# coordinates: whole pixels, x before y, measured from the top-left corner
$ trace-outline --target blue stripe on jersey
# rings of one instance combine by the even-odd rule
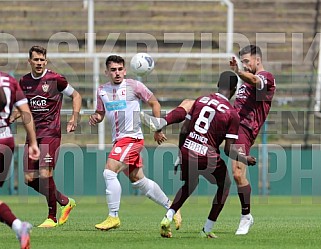
[[[114,101],[106,102],[105,104],[107,111],[113,111],[125,109],[127,106],[127,104],[125,100],[118,100]]]

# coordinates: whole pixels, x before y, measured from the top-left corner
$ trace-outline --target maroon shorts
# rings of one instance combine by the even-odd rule
[[[0,187],[2,187],[8,176],[14,151],[14,138],[12,137],[8,138],[6,138],[0,139]]]
[[[201,175],[212,184],[223,185],[227,179],[230,183],[229,177],[228,170],[224,160],[220,159],[216,160],[200,159],[192,159],[185,156],[182,157],[181,172],[181,181],[188,181],[197,178]]]
[[[57,138],[46,137],[42,138],[38,138],[37,140],[40,151],[40,156],[38,161],[31,160],[28,156],[28,146],[26,145],[24,149],[24,172],[39,170],[40,167],[50,167],[55,168],[56,163],[59,153],[59,149],[61,141],[61,138]]]
[[[251,131],[243,126],[241,125],[240,124],[238,134],[238,138],[235,142],[236,149],[238,150],[240,154],[247,156],[249,155],[251,146],[254,144],[255,139],[252,138]]]

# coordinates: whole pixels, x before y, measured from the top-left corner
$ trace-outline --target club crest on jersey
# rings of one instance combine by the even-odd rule
[[[49,86],[47,82],[44,82],[44,85],[43,83],[42,88],[43,92],[48,92],[49,88]]]
[[[243,99],[247,97],[245,96],[244,95],[246,91],[246,85],[243,84],[238,90],[237,94],[236,95],[237,98],[242,98]]]
[[[246,90],[246,85],[243,85],[239,88],[238,93],[239,94],[244,94]]]

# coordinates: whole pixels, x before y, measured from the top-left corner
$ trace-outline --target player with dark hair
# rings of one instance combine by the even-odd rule
[[[181,154],[181,178],[184,182],[184,184],[177,193],[171,206],[167,212],[161,223],[161,237],[172,237],[170,224],[174,215],[181,207],[198,185],[200,174],[212,184],[217,184],[218,188],[215,196],[212,205],[209,215],[201,232],[201,236],[207,238],[214,238],[218,237],[211,231],[223,207],[228,195],[231,183],[228,173],[227,166],[220,156],[219,146],[225,139],[225,145],[224,150],[225,154],[231,158],[242,162],[247,165],[255,165],[256,159],[250,156],[244,156],[238,153],[233,146],[234,141],[238,138],[239,118],[237,113],[228,100],[235,94],[237,86],[238,78],[233,72],[225,71],[220,76],[218,83],[218,92],[206,96],[202,96],[196,99],[181,129],[179,141],[179,146]]]
[[[126,174],[131,182],[133,187],[156,203],[168,209],[170,205],[170,200],[161,189],[158,184],[145,176],[142,167],[143,167],[142,160],[140,153],[144,146],[144,140],[139,116],[140,108],[140,100],[146,102],[152,109],[154,116],[159,117],[161,108],[159,102],[153,94],[142,82],[125,78],[126,74],[125,62],[122,57],[115,55],[111,55],[106,60],[106,67],[105,74],[111,81],[100,86],[97,90],[97,105],[95,113],[90,116],[89,125],[95,125],[103,121],[105,115],[111,126],[113,147],[109,155],[103,175],[106,185],[106,191],[107,203],[109,211],[107,219],[100,223],[95,225],[96,228],[102,230],[108,230],[120,227],[120,221],[118,214],[120,206],[121,192],[121,186],[117,176],[122,170]],[[178,230],[182,222],[179,212],[175,218],[176,227]],[[162,142],[165,138],[162,133],[158,133],[153,136],[158,136]]]
[[[50,228],[64,224],[67,220],[71,211],[76,205],[74,200],[64,195],[57,190],[53,176],[54,171],[59,153],[59,149],[61,141],[61,131],[60,112],[62,104],[63,94],[71,98],[73,111],[70,119],[67,125],[67,132],[72,132],[76,129],[81,105],[81,96],[67,81],[65,77],[57,73],[46,68],[47,62],[46,53],[46,49],[40,46],[32,46],[29,51],[29,57],[28,61],[31,68],[31,72],[23,76],[20,80],[20,85],[26,96],[29,101],[30,108],[35,121],[37,140],[40,150],[40,157],[38,161],[33,161],[28,158],[28,151],[25,150],[24,161],[24,165],[25,181],[27,185],[46,197],[48,208],[48,218],[41,224],[37,227]],[[61,214],[58,221],[56,217],[57,209],[57,201],[61,206]],[[18,118],[14,115],[13,119]],[[26,144],[30,141],[27,139]]]
[[[240,117],[240,122],[239,139],[234,143],[239,144],[238,150],[248,156],[251,146],[253,145],[262,125],[264,124],[270,109],[276,86],[274,76],[269,72],[265,71],[262,62],[262,53],[260,47],[253,45],[249,45],[240,50],[239,55],[243,66],[243,70],[239,69],[235,57],[230,62],[230,67],[244,82],[238,91],[234,105]],[[238,193],[241,204],[242,211],[240,223],[235,235],[242,235],[247,234],[254,221],[250,211],[250,205],[251,187],[246,177],[246,167],[243,163],[234,161],[233,164],[233,176],[238,188]],[[155,118],[145,113],[141,113],[141,120],[154,131],[159,131],[164,127],[173,123],[182,122],[195,101],[187,99],[163,118]]]
[[[9,126],[9,119],[13,106],[17,108],[22,117],[22,121],[26,130],[29,141],[28,151],[30,160],[36,160],[39,158],[40,152],[37,145],[36,136],[34,129],[34,124],[32,115],[28,106],[28,102],[23,93],[17,81],[12,77],[6,73],[0,72],[0,113],[1,111],[0,120],[0,187],[2,187],[8,175],[14,151],[15,144],[14,143],[14,139]],[[30,232],[32,225],[27,222],[23,222],[14,215],[6,203],[0,200],[0,221],[13,229],[20,243],[20,249],[30,249]]]
[[[245,156],[249,154],[251,146],[253,145],[258,134],[268,115],[276,87],[274,76],[269,72],[264,69],[262,62],[262,53],[260,47],[253,45],[248,45],[240,50],[239,55],[244,70],[239,69],[236,59],[234,57],[230,62],[230,68],[243,80],[243,84],[239,87],[234,104],[234,106],[240,117],[239,139],[235,143],[237,144],[239,153],[243,153]],[[251,187],[249,182],[246,177],[246,165],[241,162],[233,161],[232,166],[234,179],[237,185],[239,198],[241,203],[241,217],[239,226],[236,232],[236,235],[242,235],[247,234],[254,221],[252,216],[250,213],[250,205]]]

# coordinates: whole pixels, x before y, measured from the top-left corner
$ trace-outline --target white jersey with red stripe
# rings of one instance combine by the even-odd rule
[[[140,100],[146,102],[154,95],[142,82],[131,79],[124,79],[122,83],[116,84],[109,82],[99,86],[97,90],[97,111],[105,111],[105,115],[112,128],[112,141],[113,143],[121,138],[128,137],[143,139],[143,134],[141,129],[140,112]]]

